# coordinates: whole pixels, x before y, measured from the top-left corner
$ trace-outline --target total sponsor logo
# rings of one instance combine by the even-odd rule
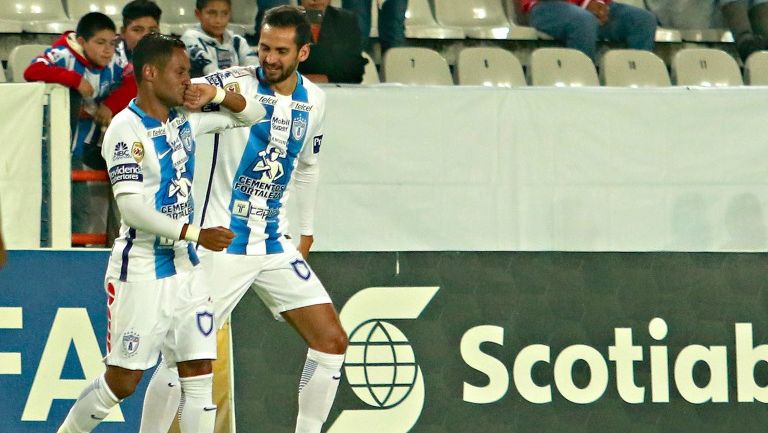
[[[267,105],[276,105],[278,101],[278,98],[274,96],[258,94],[256,98],[259,103]]]
[[[290,119],[282,118],[277,116],[273,116],[271,120],[271,127],[273,131],[284,132],[288,131],[291,123]]]
[[[115,160],[128,159],[132,158],[131,154],[126,143],[121,141],[116,144],[114,150],[113,159]]]
[[[291,109],[304,112],[309,112],[313,109],[313,105],[311,104],[295,101],[291,103]]]
[[[122,164],[111,167],[109,171],[110,180],[113,185],[119,182],[126,181],[143,181],[143,174],[139,165],[135,163],[129,164]]]

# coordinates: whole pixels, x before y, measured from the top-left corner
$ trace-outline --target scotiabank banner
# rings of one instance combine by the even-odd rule
[[[430,252],[424,253],[314,253],[309,261],[333,297],[350,340],[342,382],[325,430],[332,433],[479,432],[758,432],[764,431],[768,384],[768,261],[766,254],[674,253],[537,253]],[[305,354],[304,344],[287,325],[273,321],[256,296],[248,294],[235,311],[233,320],[236,410],[238,431],[292,432],[296,406],[296,390]]]

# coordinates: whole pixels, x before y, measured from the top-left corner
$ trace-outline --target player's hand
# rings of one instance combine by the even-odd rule
[[[305,260],[307,260],[310,252],[311,247],[313,243],[313,236],[301,235],[300,237],[299,244],[297,248],[300,253]]]
[[[107,107],[103,104],[99,104],[96,111],[93,115],[93,117],[97,124],[105,127],[109,125],[112,119],[113,112]]]
[[[235,236],[232,231],[224,227],[218,226],[220,227],[206,228],[201,229],[200,235],[198,237],[198,244],[212,251],[220,251],[229,246]]]
[[[609,8],[607,4],[600,0],[593,0],[587,5],[586,9],[594,15],[596,16],[600,24],[600,25],[604,25],[608,20],[609,16]]]
[[[195,83],[189,85],[185,91],[184,98],[184,107],[189,110],[193,111],[201,108],[215,97],[217,89],[215,86],[209,84],[199,83]]]
[[[85,98],[89,98],[93,96],[94,96],[94,90],[91,84],[83,77],[80,82],[78,86],[77,91]]]

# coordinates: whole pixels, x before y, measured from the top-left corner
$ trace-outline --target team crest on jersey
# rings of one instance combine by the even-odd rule
[[[134,142],[132,146],[131,153],[136,162],[140,162],[143,160],[144,154],[144,148],[142,143],[140,142]]]
[[[225,86],[225,90],[229,92],[238,93],[239,95],[240,91],[240,88],[239,83],[235,82],[231,82],[233,83],[229,83]]]
[[[191,129],[190,129],[189,125],[185,125],[179,132],[179,137],[185,150],[188,152],[192,152],[194,141],[192,137]]]
[[[125,357],[130,357],[134,356],[137,352],[140,344],[140,335],[136,331],[131,329],[125,332],[122,337],[122,347],[123,353]]]
[[[131,158],[131,154],[129,153],[127,143],[120,141],[115,146],[113,158],[117,161],[118,160],[127,159]]]
[[[301,117],[298,117],[293,120],[292,125],[292,135],[295,140],[301,140],[306,132],[307,128],[307,123],[305,119]]]
[[[213,314],[209,312],[202,312],[197,314],[197,325],[199,330],[203,335],[207,337],[212,333],[214,326]]]

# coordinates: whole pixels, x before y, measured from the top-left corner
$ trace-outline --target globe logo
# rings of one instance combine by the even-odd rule
[[[376,319],[361,323],[351,334],[345,362],[345,375],[353,391],[361,400],[370,405],[382,409],[390,408],[399,404],[410,394],[419,374],[413,350],[406,336],[395,325]]]

